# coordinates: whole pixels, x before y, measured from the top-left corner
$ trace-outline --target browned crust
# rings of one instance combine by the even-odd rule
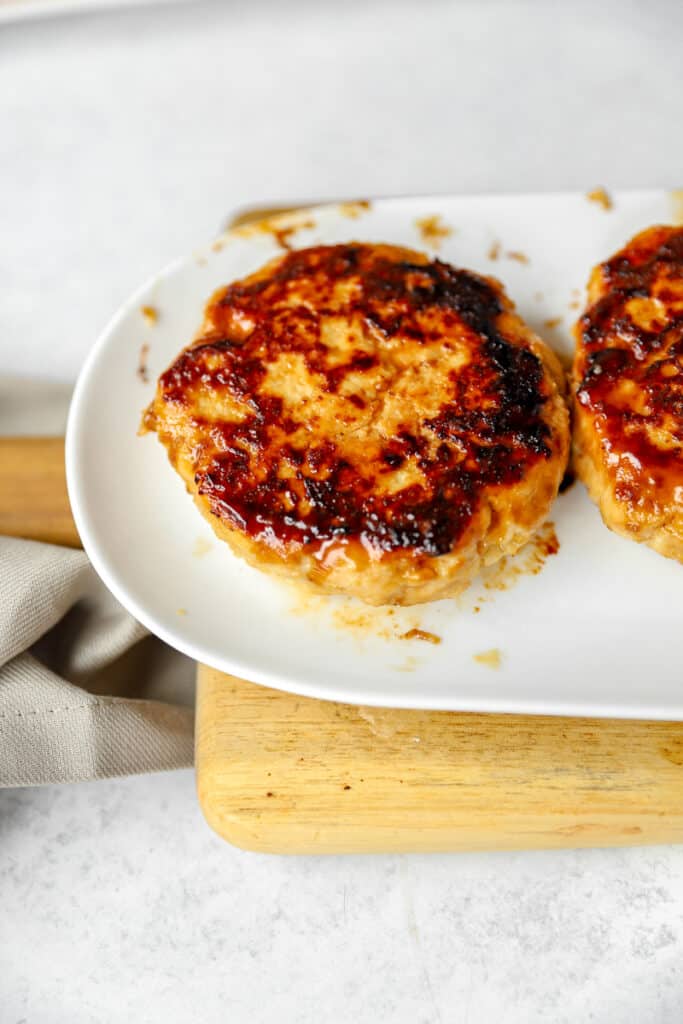
[[[557,491],[567,461],[568,431],[561,370],[553,354],[519,321],[499,284],[412,251],[390,246],[353,243],[290,252],[248,278],[219,290],[209,302],[201,334],[161,377],[147,426],[155,428],[171,459],[219,536],[250,562],[291,575],[304,575],[325,589],[346,590],[373,601],[429,600],[466,585],[482,564],[522,545],[544,516]]]

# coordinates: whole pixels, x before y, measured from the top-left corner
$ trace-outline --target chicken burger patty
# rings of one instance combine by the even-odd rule
[[[220,289],[209,301],[199,335],[159,379],[155,398],[145,416],[144,427],[155,430],[186,486],[220,538],[255,567],[309,581],[322,591],[352,594],[371,604],[412,604],[447,597],[465,589],[480,569],[521,548],[545,518],[562,479],[568,455],[569,432],[562,373],[555,356],[518,317],[499,283],[413,251],[388,245],[351,243],[289,252],[248,277]]]

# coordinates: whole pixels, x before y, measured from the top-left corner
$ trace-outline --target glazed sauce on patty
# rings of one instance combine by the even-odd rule
[[[218,290],[207,306],[204,334],[160,377],[160,398],[186,412],[199,439],[193,451],[195,483],[217,517],[271,544],[332,545],[341,558],[348,542],[358,540],[369,553],[409,550],[418,555],[437,556],[450,551],[473,517],[485,489],[518,483],[535,463],[551,458],[554,443],[544,414],[551,387],[541,361],[524,343],[507,337],[501,325],[509,305],[495,285],[473,273],[401,249],[352,243],[293,251],[257,275]],[[213,416],[201,411],[226,401],[239,415]]]
[[[626,247],[598,268],[606,291],[588,309],[577,325],[579,348],[576,366],[578,380],[577,401],[593,414],[604,450],[623,462],[625,476],[647,476],[651,483],[670,490],[683,484],[683,228],[655,227],[637,236]],[[638,496],[628,493],[621,495],[630,500]],[[628,488],[626,479],[621,486]]]

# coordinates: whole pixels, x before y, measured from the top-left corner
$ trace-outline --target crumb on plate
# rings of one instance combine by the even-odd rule
[[[150,347],[148,343],[144,343],[140,346],[138,365],[136,371],[138,377],[142,383],[147,384],[149,381],[149,375],[147,361]]]
[[[613,208],[613,202],[608,192],[602,187],[598,187],[586,193],[586,198],[590,201],[600,206],[603,210],[607,211]]]
[[[418,219],[415,221],[415,225],[420,233],[423,243],[434,248],[439,248],[442,240],[453,233],[453,229],[443,222],[439,214]]]
[[[442,638],[436,634],[419,628],[413,628],[400,635],[399,639],[410,640],[421,640],[436,645],[442,643]]]
[[[154,306],[148,305],[143,305],[140,309],[140,311],[148,325],[153,326],[158,322],[159,316],[158,310]]]
[[[371,209],[371,203],[367,200],[355,200],[344,202],[339,204],[339,211],[342,215],[352,219],[356,219],[364,213]]]
[[[288,222],[281,223],[281,218],[277,216],[272,218],[265,218],[260,220],[237,225],[231,229],[232,233],[245,238],[250,238],[260,234],[269,234],[273,237],[280,248],[289,252],[292,248],[290,238],[300,230],[316,228],[316,221],[309,217]]]
[[[502,656],[500,650],[497,648],[493,648],[473,655],[473,660],[477,663],[492,669],[497,669],[501,667]]]
[[[521,263],[519,264],[527,265],[530,263],[530,259],[524,252],[516,250],[511,250],[506,253],[507,258],[515,261]]]
[[[271,227],[271,232],[277,243],[283,250],[289,251],[292,247],[290,240],[291,236],[301,230],[315,228],[316,222],[310,218],[308,219],[287,227],[283,227],[279,228],[275,226]]]

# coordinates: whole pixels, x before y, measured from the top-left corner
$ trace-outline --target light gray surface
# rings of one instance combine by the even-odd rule
[[[683,888],[680,877],[682,858],[677,850],[380,857],[288,858],[248,854],[230,848],[209,832],[196,806],[191,772],[11,794],[2,793],[2,920],[12,939],[1,948],[2,1022],[37,1024],[83,1021],[194,1022],[221,1024],[226,1021],[311,1024],[323,1022],[503,1022],[507,1024],[680,1021],[683,1016]]]
[[[231,208],[256,201],[380,193],[681,184],[680,55],[683,11],[679,3],[381,3],[254,0],[25,23],[0,29],[0,350],[2,372],[72,380],[93,337],[120,300],[144,277],[215,231]],[[313,1022],[576,1022],[677,1024],[683,1018],[683,849],[423,857],[269,858],[236,852],[215,838],[201,821],[189,772],[108,783],[0,794],[0,1024],[79,1024],[92,1021]]]

